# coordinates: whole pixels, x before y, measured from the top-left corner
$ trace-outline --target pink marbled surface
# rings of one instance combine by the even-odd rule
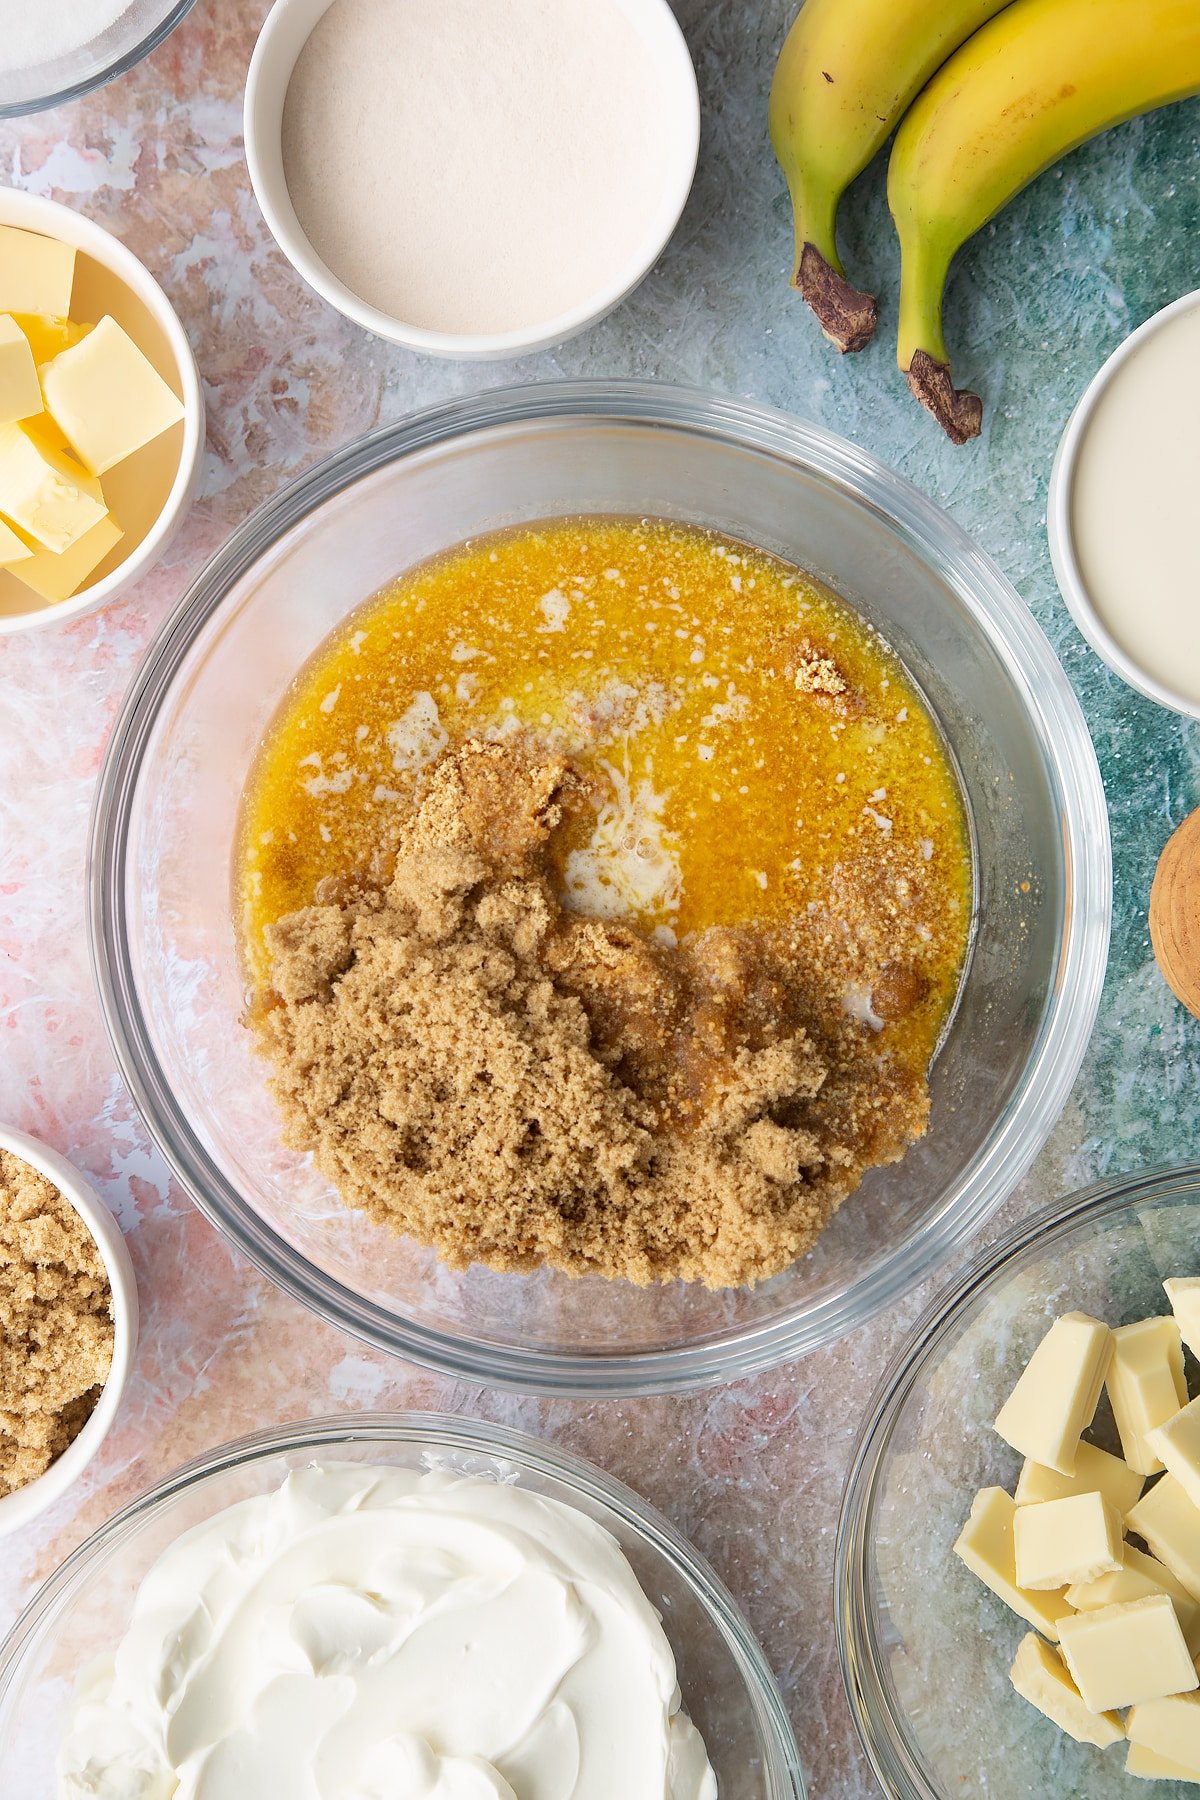
[[[209,404],[209,444],[202,498],[166,561],[126,603],[96,617],[0,643],[0,1118],[61,1148],[89,1174],[125,1228],[139,1277],[144,1322],[136,1372],[118,1427],[87,1477],[47,1520],[5,1544],[0,1566],[0,1630],[71,1546],[163,1472],[213,1444],[271,1422],[345,1408],[437,1407],[505,1421],[567,1444],[640,1489],[701,1546],[743,1604],[786,1691],[817,1800],[872,1792],[841,1695],[832,1624],[832,1549],[840,1491],[862,1408],[927,1291],[831,1350],[759,1379],[685,1399],[583,1404],[501,1396],[432,1377],[363,1348],[302,1312],[229,1251],[167,1176],[114,1069],[93,994],[83,927],[87,814],[107,734],[142,650],[192,575],[238,521],[307,463],[353,436],[416,405],[523,375],[584,374],[658,375],[745,393],[817,414],[882,451],[917,438],[906,398],[856,382],[835,395],[837,371],[780,286],[787,248],[777,177],[762,138],[762,97],[789,7],[680,0],[706,100],[706,137],[697,192],[670,252],[639,294],[599,329],[564,349],[502,370],[426,363],[370,339],[311,296],[272,246],[249,189],[240,134],[241,83],[266,0],[201,0],[180,30],[130,77],[59,112],[0,127],[0,170],[9,182],[75,206],[114,231],[149,264],[177,305],[197,354]],[[1102,1159],[1095,1132],[1070,1108],[1031,1182],[1009,1204],[1009,1217],[1092,1172]],[[916,477],[949,498],[969,466],[936,447],[919,453]],[[985,462],[969,478],[986,486]]]

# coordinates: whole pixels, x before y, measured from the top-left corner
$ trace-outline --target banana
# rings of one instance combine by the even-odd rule
[[[1008,0],[806,0],[786,39],[774,75],[768,112],[771,141],[790,186],[795,222],[795,259],[792,282],[815,312],[827,337],[842,351],[861,350],[874,333],[876,300],[847,283],[836,245],[836,213],[843,192],[882,147],[915,96],[950,54]]]
[[[898,361],[915,396],[930,410],[957,444],[980,433],[983,404],[977,394],[954,389],[942,325],[943,293],[955,252],[1021,189],[1070,150],[1111,126],[1147,110],[1200,92],[1200,0],[1014,0],[943,65],[916,101],[897,133],[889,164],[888,199],[902,245]]]

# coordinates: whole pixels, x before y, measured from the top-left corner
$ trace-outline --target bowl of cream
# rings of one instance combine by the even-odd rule
[[[511,358],[565,340],[603,317],[643,279],[672,235],[692,185],[700,137],[696,78],[684,39],[666,0],[320,0],[276,0],[256,44],[245,93],[245,137],[250,176],[265,219],[284,253],[307,283],[340,312],[378,335],[429,355],[473,359]]]
[[[1130,335],[1107,360],[1083,394],[1070,419],[1056,457],[1049,488],[1048,535],[1055,576],[1077,627],[1103,660],[1134,689],[1166,707],[1200,719],[1200,580],[1198,576],[1196,498],[1200,488],[1200,291],[1166,306]]]
[[[395,1795],[458,1800],[804,1800],[803,1773],[779,1692],[734,1602],[674,1528],[618,1483],[560,1450],[494,1427],[430,1415],[357,1416],[285,1427],[217,1450],[164,1482],[97,1532],[40,1591],[0,1653],[0,1762],[26,1800],[155,1800],[172,1792],[209,1800],[252,1794],[369,1800]]]

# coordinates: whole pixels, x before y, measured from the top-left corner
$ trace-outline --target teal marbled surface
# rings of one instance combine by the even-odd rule
[[[558,350],[502,367],[425,362],[369,338],[310,295],[273,247],[248,188],[239,129],[242,82],[266,0],[201,0],[175,35],[128,78],[58,113],[0,126],[0,176],[84,210],[126,239],[166,285],[195,346],[210,404],[204,496],[167,561],[126,604],[70,628],[0,642],[0,1117],[49,1139],[86,1168],[128,1231],[145,1309],[142,1348],[120,1427],[85,1480],[47,1521],[6,1543],[0,1574],[0,1625],[75,1542],[152,1479],[196,1452],[261,1423],[344,1407],[436,1406],[504,1420],[567,1443],[638,1487],[697,1541],[743,1603],[783,1684],[819,1800],[856,1800],[874,1791],[846,1715],[832,1634],[831,1552],[841,1486],[865,1403],[906,1329],[947,1271],[851,1338],[796,1366],[700,1396],[600,1404],[515,1398],[443,1381],[359,1348],[273,1290],[210,1232],[150,1147],[112,1064],[91,990],[82,920],[85,826],[103,741],[143,649],[190,578],[241,518],[304,466],[371,426],[458,393],[553,375],[662,377],[753,398],[814,418],[895,466],[977,538],[1019,590],[1064,660],[1095,738],[1109,798],[1117,876],[1112,960],[1097,1029],[1070,1103],[1037,1165],[984,1235],[1097,1175],[1194,1155],[1200,1100],[1200,1027],[1171,998],[1153,965],[1144,915],[1155,858],[1171,830],[1200,799],[1200,730],[1128,692],[1080,640],[1055,589],[1043,530],[1047,480],[1057,440],[1076,398],[1110,349],[1156,308],[1200,284],[1200,101],[1122,127],[1039,180],[962,254],[951,281],[947,326],[958,378],[979,388],[988,409],[983,439],[956,451],[912,401],[893,359],[897,255],[877,164],[844,207],[844,250],[853,277],[882,294],[881,334],[861,356],[839,360],[786,282],[791,246],[787,199],[766,139],[765,97],[792,0],[677,0],[699,75],[705,112],[699,177],[679,231],[646,284],[598,329]]]

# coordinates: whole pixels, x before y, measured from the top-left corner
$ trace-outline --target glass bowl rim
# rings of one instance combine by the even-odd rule
[[[842,1335],[897,1298],[977,1229],[1024,1174],[1065,1102],[1090,1037],[1106,967],[1111,911],[1111,856],[1105,791],[1082,710],[1049,642],[1013,587],[970,538],[937,506],[867,453],[823,428],[762,405],[668,384],[595,379],[527,384],[450,400],[373,430],[313,466],[249,516],[207,563],[165,620],[141,662],[110,736],[93,803],[89,842],[88,925],[92,967],[110,1045],[148,1132],[186,1192],[209,1220],[279,1287],[360,1340],[445,1374],[515,1391],[600,1396],[691,1390],[777,1366]],[[501,1343],[395,1316],[311,1264],[267,1226],[208,1158],[160,1071],[137,1001],[127,954],[125,868],[131,809],[148,737],[181,663],[227,592],[282,535],[350,484],[405,456],[485,429],[557,420],[684,429],[790,462],[845,494],[880,519],[951,585],[1006,665],[1058,782],[1069,901],[1050,1000],[1017,1089],[974,1160],[920,1231],[849,1286],[804,1308],[760,1324],[721,1329],[671,1348],[588,1354]]]
[[[117,1544],[148,1516],[166,1513],[176,1499],[207,1478],[285,1453],[350,1444],[409,1442],[512,1461],[540,1477],[549,1478],[615,1512],[646,1543],[664,1557],[718,1631],[743,1682],[768,1761],[769,1800],[805,1800],[807,1784],[795,1735],[779,1685],[740,1606],[706,1559],[664,1514],[632,1489],[600,1467],[558,1445],[508,1427],[448,1413],[403,1411],[333,1414],[269,1427],[210,1449],[171,1472],[96,1528],[37,1589],[0,1646],[0,1710],[33,1635],[67,1609],[76,1580],[85,1574],[97,1554]]]
[[[880,1787],[897,1800],[948,1800],[943,1792],[930,1784],[910,1745],[906,1722],[892,1704],[873,1649],[867,1582],[876,1501],[888,1453],[903,1409],[956,1326],[975,1301],[1007,1280],[1020,1266],[1027,1252],[1054,1247],[1083,1223],[1098,1221],[1173,1193],[1200,1192],[1200,1160],[1103,1177],[1016,1224],[974,1256],[956,1279],[940,1291],[906,1334],[865,1408],[847,1475],[837,1529],[834,1564],[834,1616],[842,1679],[856,1732]]]
[[[93,75],[71,83],[49,95],[16,102],[0,103],[0,120],[31,116],[71,102],[126,75],[169,37],[194,6],[197,0],[175,0],[164,17],[134,46]]]

